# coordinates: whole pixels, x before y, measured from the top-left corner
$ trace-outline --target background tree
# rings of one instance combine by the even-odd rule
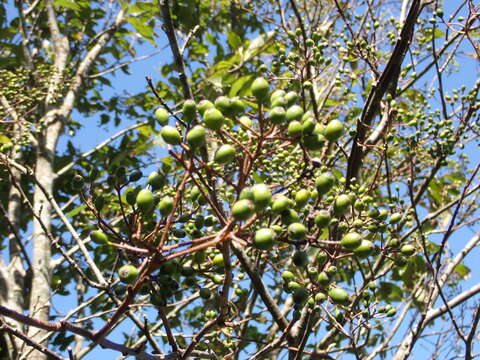
[[[84,358],[104,353],[148,359],[199,358],[310,358],[403,359],[425,355],[417,343],[422,342],[432,358],[475,357],[480,314],[478,281],[469,279],[468,255],[478,250],[479,139],[478,94],[480,81],[465,77],[458,65],[466,64],[478,76],[478,5],[469,0],[444,7],[441,2],[414,0],[394,4],[381,0],[351,2],[329,1],[206,1],[160,2],[0,1],[2,47],[0,51],[1,185],[2,237],[0,326],[2,359]],[[169,61],[145,80],[131,73],[133,81],[145,83],[144,91],[130,95],[116,81],[115,73],[128,73],[130,65],[167,50],[147,50],[168,43]],[[85,153],[76,135],[93,115],[112,136]],[[156,148],[166,149],[158,158]],[[68,305],[68,313],[57,310]]]

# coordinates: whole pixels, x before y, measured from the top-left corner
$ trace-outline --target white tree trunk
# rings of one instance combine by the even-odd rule
[[[41,187],[49,194],[52,194],[54,177],[53,164],[53,160],[57,142],[62,127],[61,123],[58,121],[49,126],[45,132],[45,135],[40,137],[38,146],[35,173],[36,178],[39,184],[35,187],[34,196],[34,210],[40,219],[34,219],[33,230],[33,274],[30,301],[30,314],[39,320],[48,321],[50,305],[51,261],[51,244],[47,234],[51,233],[52,209],[51,204],[48,202],[47,197]],[[30,333],[32,340],[46,346],[46,342],[40,342],[45,335],[45,331],[31,328]],[[45,355],[35,350],[28,359],[41,360],[46,359]]]

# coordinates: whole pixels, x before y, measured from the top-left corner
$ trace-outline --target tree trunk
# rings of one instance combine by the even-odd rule
[[[51,257],[51,247],[50,240],[48,236],[51,232],[52,208],[46,196],[52,194],[54,177],[53,163],[55,150],[62,126],[61,122],[57,120],[46,129],[45,134],[39,137],[38,142],[35,175],[38,183],[35,187],[34,198],[34,210],[38,218],[35,218],[33,228],[33,271],[32,286],[30,300],[30,314],[38,320],[48,321],[50,305],[50,297],[51,269],[50,265]],[[47,342],[43,339],[46,333],[46,331],[32,328],[30,331],[30,336],[32,340],[42,345],[46,346]],[[47,356],[35,350],[28,358],[34,360],[45,360]]]
[[[7,215],[9,226],[8,244],[9,248],[9,262],[7,266],[2,263],[0,266],[0,285],[2,289],[0,296],[1,301],[9,308],[18,312],[23,312],[25,306],[24,299],[25,270],[22,262],[21,247],[19,241],[22,241],[19,233],[21,208],[22,200],[21,195],[16,186],[20,186],[21,178],[21,174],[19,170],[12,167],[10,170],[10,186],[8,198],[8,202]],[[23,345],[21,341],[11,336],[5,336],[4,343],[6,354],[1,353],[1,356],[6,356],[7,359],[17,359],[19,355],[19,349]],[[19,141],[21,128],[18,124],[19,119],[13,109],[10,109],[11,116],[17,124],[14,128],[15,135],[17,135],[15,141]],[[19,162],[22,158],[21,147],[17,145],[12,148],[13,160]],[[12,319],[4,320],[17,329],[22,329],[22,325],[18,322]],[[9,106],[9,103],[1,103],[5,106]]]

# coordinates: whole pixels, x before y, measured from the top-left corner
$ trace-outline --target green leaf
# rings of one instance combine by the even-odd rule
[[[132,17],[128,17],[127,20],[134,28],[137,32],[145,38],[150,40],[153,39],[153,35],[154,33],[152,27],[143,21],[137,18]]]
[[[245,90],[248,89],[250,85],[253,80],[254,76],[255,75],[252,74],[241,77],[234,82],[230,90],[229,95],[231,97],[236,96],[240,91],[240,93],[244,92],[241,90]]]
[[[428,188],[428,192],[429,194],[438,204],[441,203],[442,198],[441,193],[441,191],[442,189],[440,184],[437,180],[433,179],[430,183]]]
[[[2,144],[11,143],[10,137],[9,139],[6,135],[0,133],[0,143]]]
[[[76,11],[80,11],[81,9],[81,7],[75,1],[63,0],[55,0],[54,3],[57,6],[69,9]]]
[[[471,271],[466,265],[462,264],[457,264],[459,265],[455,266],[454,271],[460,278],[464,280],[467,278]]]
[[[87,206],[84,204],[81,205],[75,208],[66,214],[66,217],[69,218],[74,216],[81,212]]]
[[[242,40],[241,39],[238,35],[233,32],[229,32],[227,36],[227,41],[231,48],[234,50],[238,49],[242,44]]]
[[[383,298],[387,301],[392,302],[396,302],[401,301],[403,297],[403,293],[401,289],[396,285],[392,283],[388,282],[380,282],[379,292]]]

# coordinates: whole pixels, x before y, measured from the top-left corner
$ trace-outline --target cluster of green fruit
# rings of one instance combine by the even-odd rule
[[[254,80],[251,86],[251,92],[258,104],[265,105],[269,104],[268,119],[271,125],[285,125],[288,136],[297,139],[301,139],[304,146],[310,150],[320,150],[326,141],[336,142],[344,134],[344,125],[338,120],[331,120],[327,125],[318,124],[309,111],[305,113],[303,108],[297,104],[298,94],[292,91],[287,93],[283,90],[277,90],[270,94],[270,86],[267,80],[261,77]],[[225,124],[234,125],[232,118],[238,118],[238,123],[248,128],[252,125],[252,120],[246,116],[242,116],[246,110],[246,103],[238,97],[231,98],[224,96],[219,96],[214,103],[208,100],[202,100],[197,104],[192,100],[186,100],[182,106],[183,122],[193,124],[197,122],[197,111],[202,117],[204,123],[193,126],[186,134],[185,141],[191,149],[195,150],[206,144],[207,130],[220,131]],[[172,145],[181,145],[183,141],[180,131],[174,126],[168,125],[169,112],[163,108],[158,108],[155,113],[156,118],[163,126],[160,133],[166,143]],[[235,156],[235,147],[229,144],[224,144],[217,151],[215,155],[215,161],[221,164],[231,162]]]
[[[372,234],[385,231],[388,225],[393,226],[403,219],[399,213],[392,214],[387,225],[388,210],[376,210],[376,204],[365,195],[366,189],[360,189],[355,185],[345,192],[344,186],[345,180],[336,170],[323,166],[315,170],[313,178],[309,176],[297,184],[284,185],[268,185],[256,179],[257,184],[243,189],[237,197],[237,192],[223,183],[217,191],[225,201],[231,204],[231,216],[239,223],[252,222],[251,245],[262,252],[270,250],[283,243],[275,253],[288,249],[288,244],[294,244],[297,249],[293,255],[292,261],[300,275],[296,277],[288,270],[282,274],[286,291],[292,294],[297,311],[307,302],[312,306],[328,299],[334,304],[345,306],[349,304],[351,296],[337,284],[335,277],[337,270],[332,257],[328,266],[322,267],[326,262],[326,254],[322,251],[312,263],[303,247],[309,251],[315,247],[323,248],[321,237],[329,237],[329,232],[339,234],[339,245],[335,245],[335,251],[346,250],[342,256],[351,252],[358,258],[363,259],[373,254],[378,249],[374,244],[375,236],[362,235],[367,228]],[[282,129],[282,139],[287,139],[290,147],[281,151],[282,155],[273,166],[267,163],[271,160],[265,155],[263,160],[258,160],[259,167],[269,174],[274,170],[280,171],[283,162],[287,159],[301,169],[298,159],[302,154],[301,149],[318,150],[325,144],[337,142],[345,132],[343,124],[335,118],[324,125],[317,123],[312,114],[296,104],[298,97],[296,93],[279,90],[270,93],[270,86],[264,78],[258,78],[252,83],[251,92],[257,103],[259,111],[267,109],[266,113],[258,118],[261,127],[270,126]],[[170,113],[162,108],[154,113],[163,127],[160,133],[165,142],[171,145],[185,145],[193,151],[207,145],[207,131],[218,132],[227,126],[234,130],[235,119],[239,125],[237,141],[243,136],[248,141],[255,138],[253,117],[244,116],[247,103],[237,97],[231,98],[221,96],[213,103],[205,99],[197,104],[191,100],[185,101],[182,110],[182,121],[192,126],[183,139],[178,127],[168,126]],[[223,284],[224,262],[223,256],[218,250],[197,252],[188,256],[186,261],[199,265],[195,271],[190,267],[191,271],[169,270],[165,264],[156,277],[162,289],[161,296],[152,297],[152,304],[165,304],[170,297],[177,293],[179,274],[185,275],[184,285],[190,288],[198,285],[194,275],[204,276],[217,285]],[[166,175],[153,172],[147,178],[147,187],[126,193],[127,202],[140,212],[146,220],[157,207],[163,218],[172,215],[175,199],[164,191],[168,184]],[[168,241],[175,241],[186,236],[197,238],[204,235],[203,226],[209,227],[216,224],[216,218],[205,213],[212,210],[201,206],[208,204],[199,188],[194,186],[184,194],[183,201],[191,201],[194,211],[174,218]],[[219,146],[213,158],[214,162],[220,165],[232,163],[237,155],[236,147],[228,143]],[[120,278],[124,283],[133,284],[138,277],[138,269],[130,263],[120,268],[118,272]],[[100,230],[91,232],[92,241],[105,245],[110,241],[107,235]],[[389,248],[399,248],[402,256],[411,256],[416,249],[409,244],[395,246],[389,242]],[[274,150],[284,140],[263,138],[262,151],[269,146]],[[212,290],[200,287],[200,298],[207,300],[212,296]],[[292,180],[292,173],[279,175]],[[299,280],[305,272],[309,280]],[[196,121],[199,114],[202,120],[201,125]],[[315,268],[307,266],[313,263],[320,265]],[[281,191],[272,195],[273,189]],[[211,232],[216,230],[210,228],[205,231]],[[237,137],[232,129],[232,136]],[[181,220],[184,215],[189,218]]]
[[[340,287],[332,284],[331,279],[338,270],[333,266],[329,266],[325,271],[318,273],[317,268],[309,267],[307,271],[310,279],[302,284],[299,276],[295,275],[292,271],[286,270],[282,272],[281,277],[284,283],[284,288],[287,292],[292,294],[292,298],[295,305],[295,310],[299,312],[305,303],[313,307],[329,299],[333,304],[338,305],[345,306],[350,303],[350,297],[347,291]],[[299,268],[304,267],[309,263],[308,257],[306,253],[302,251],[297,251],[294,255],[293,260],[293,264]],[[326,256],[324,252],[319,253]],[[308,286],[309,282],[313,286]]]

